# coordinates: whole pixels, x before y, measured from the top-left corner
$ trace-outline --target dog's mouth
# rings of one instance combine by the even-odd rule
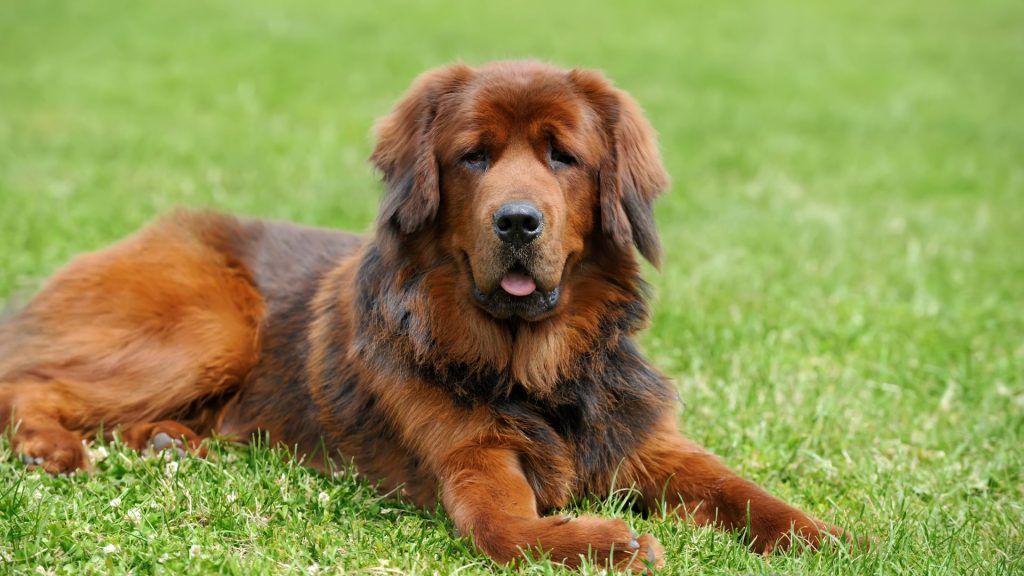
[[[519,261],[514,261],[501,276],[500,281],[495,289],[488,293],[479,288],[474,278],[471,263],[468,255],[463,255],[471,285],[475,303],[497,319],[507,319],[516,317],[529,321],[539,320],[550,314],[558,304],[561,287],[556,285],[553,289],[546,291],[540,288],[535,278],[526,265]]]

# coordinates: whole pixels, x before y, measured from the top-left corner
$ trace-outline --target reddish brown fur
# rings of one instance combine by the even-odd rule
[[[752,548],[765,552],[790,545],[790,529],[813,545],[837,529],[811,518],[736,475],[677,431],[674,387],[638,354],[632,337],[646,322],[645,288],[632,248],[657,265],[661,255],[652,215],[652,202],[669,184],[651,130],[635,102],[593,71],[565,71],[532,62],[505,62],[478,68],[456,65],[425,73],[380,125],[373,158],[387,185],[376,233],[371,238],[212,214],[179,212],[104,250],[78,258],[53,278],[24,310],[0,329],[0,424],[15,424],[14,448],[53,474],[89,467],[81,440],[116,427],[127,444],[142,450],[161,433],[185,439],[190,450],[201,452],[200,440],[215,432],[244,441],[258,432],[293,448],[315,466],[351,459],[363,474],[427,507],[439,497],[459,531],[498,562],[508,562],[538,549],[571,566],[584,557],[637,571],[661,562],[662,548],[651,535],[634,536],[621,520],[551,517],[542,514],[586,493],[604,497],[617,486],[634,486],[647,510],[658,511],[661,503],[701,524],[748,531]],[[525,247],[511,248],[495,236],[491,220],[497,208],[511,201],[529,201],[544,215],[543,233]],[[499,283],[520,266],[538,287],[526,300],[503,299]]]

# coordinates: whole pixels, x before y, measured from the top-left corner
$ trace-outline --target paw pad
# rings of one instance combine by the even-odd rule
[[[160,432],[152,437],[148,444],[148,448],[155,452],[159,452],[173,448],[178,457],[183,458],[187,456],[187,451],[183,448],[183,444],[182,440],[173,438],[165,432]]]
[[[23,462],[26,466],[37,466],[41,465],[45,462],[45,458],[41,457],[33,457],[28,454],[22,454],[21,458]]]

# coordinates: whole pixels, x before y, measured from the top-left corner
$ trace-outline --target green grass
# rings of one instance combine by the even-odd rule
[[[1024,92],[1024,3],[1013,0],[710,2],[550,2],[462,3],[205,1],[155,2],[0,0],[0,297],[29,291],[73,254],[107,244],[176,204],[197,205],[356,230],[370,227],[380,190],[368,165],[369,128],[420,71],[443,62],[532,56],[562,64],[602,68],[641,101],[658,130],[675,189],[657,207],[667,255],[663,272],[649,274],[658,292],[652,328],[641,340],[650,357],[679,383],[688,434],[721,455],[741,472],[806,510],[876,539],[869,552],[794,553],[765,559],[748,553],[731,535],[633,516],[620,500],[582,503],[572,509],[626,517],[665,543],[669,573],[944,574],[1024,574]],[[0,443],[0,573],[306,573],[312,565],[327,573],[507,573],[455,538],[443,513],[418,511],[374,494],[357,476],[317,476],[268,450],[223,447],[219,459],[183,461],[172,475],[162,459],[143,459],[114,447],[94,475],[56,479],[28,472]],[[545,574],[560,571],[542,561],[522,573]]]

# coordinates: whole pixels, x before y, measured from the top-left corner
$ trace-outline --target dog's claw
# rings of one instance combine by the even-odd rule
[[[571,521],[573,516],[569,515],[563,515],[563,516],[559,518],[557,524],[555,525],[562,525],[567,523]]]
[[[27,466],[32,465],[34,462],[34,458],[27,454],[21,454],[21,459],[23,463]]]
[[[175,447],[175,451],[179,459],[180,458],[184,458],[187,456],[187,452],[183,449],[179,447]]]
[[[630,542],[629,540],[628,546],[630,550],[638,550],[639,548],[639,544],[638,540],[634,537],[631,537]]]
[[[648,547],[647,554],[647,559],[650,564],[653,565],[655,564],[657,560],[655,551],[653,547]]]
[[[45,462],[45,458],[41,457],[37,457],[34,459],[34,463],[37,465],[41,465]]]

